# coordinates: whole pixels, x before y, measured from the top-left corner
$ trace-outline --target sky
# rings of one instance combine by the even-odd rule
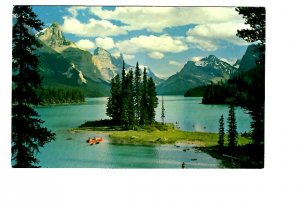
[[[125,62],[131,65],[135,65],[137,61],[142,65],[149,66],[156,74],[166,77],[180,71],[188,60],[198,60],[212,54],[225,61],[232,64],[243,56],[249,43],[240,38],[236,37],[236,30],[248,27],[244,23],[244,19],[235,11],[234,7],[126,7],[66,6],[33,6],[33,11],[37,14],[39,19],[44,22],[45,27],[49,27],[52,23],[56,22],[60,24],[64,34],[67,39],[73,42],[79,47],[92,53],[98,47],[104,48],[114,55],[123,54]]]

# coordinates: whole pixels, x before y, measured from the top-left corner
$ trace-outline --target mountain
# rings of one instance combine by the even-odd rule
[[[198,61],[188,61],[181,70],[181,71],[170,77],[165,81],[158,85],[157,90],[158,94],[167,95],[182,95],[188,90],[195,87],[209,84],[213,81],[215,83],[222,80],[228,80],[232,74],[234,74],[237,70],[236,68],[212,55],[207,56]]]
[[[36,36],[40,41],[43,46],[36,51],[39,56],[40,64],[40,69],[43,80],[44,86],[75,87],[83,88],[86,96],[108,96],[110,92],[110,84],[103,80],[101,76],[97,76],[97,68],[92,61],[92,56],[89,52],[79,49],[75,44],[70,41],[66,40],[60,28],[59,24],[56,23],[36,34]]]
[[[66,40],[63,34],[60,26],[59,23],[54,23],[48,28],[46,28],[37,33],[36,36],[44,43],[50,47],[53,48],[65,46],[77,47],[76,46],[73,42]]]
[[[238,69],[240,67],[241,59],[237,59],[237,60],[232,66]]]
[[[241,73],[249,70],[257,66],[256,61],[256,60],[259,56],[259,54],[256,50],[255,51],[256,47],[255,45],[249,45],[247,48],[247,49],[240,62],[239,68],[238,72]]]
[[[95,49],[93,54],[87,51],[83,50],[76,46],[76,44],[66,39],[61,29],[61,26],[57,23],[53,23],[52,25],[37,33],[36,36],[44,47],[38,49],[38,53],[40,56],[41,68],[40,66],[41,73],[44,78],[44,83],[47,83],[47,86],[76,86],[84,89],[86,96],[108,96],[110,93],[110,80],[117,74],[121,74],[124,59],[122,53],[118,56],[114,56],[104,49],[99,47]],[[149,76],[151,76],[156,84],[158,84],[163,80],[158,77],[149,69]],[[125,63],[126,70],[128,70],[131,66]]]

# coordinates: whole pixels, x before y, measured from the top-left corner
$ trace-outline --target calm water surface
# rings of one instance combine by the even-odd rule
[[[56,140],[46,144],[38,155],[41,167],[52,167],[59,168],[61,167],[84,168],[181,168],[182,161],[186,163],[186,168],[219,168],[221,162],[202,152],[197,152],[190,145],[179,144],[180,148],[173,145],[160,145],[150,146],[110,144],[109,137],[105,134],[99,134],[92,132],[85,132],[73,133],[68,130],[78,126],[88,120],[97,120],[107,118],[105,113],[107,98],[87,98],[85,104],[75,105],[65,105],[41,107],[35,108],[44,120],[47,127],[56,133]],[[177,122],[179,127],[183,130],[192,131],[197,131],[218,132],[218,120],[223,113],[226,122],[228,111],[228,106],[224,105],[202,105],[200,98],[186,98],[179,96],[164,96],[165,112],[166,115],[165,122]],[[250,117],[239,107],[236,111],[236,115],[238,126],[238,132],[249,131],[250,121]],[[89,137],[102,136],[106,140],[98,145],[89,146],[85,141]],[[160,122],[161,108],[160,103],[156,111],[156,120]],[[190,149],[186,151],[182,150]]]

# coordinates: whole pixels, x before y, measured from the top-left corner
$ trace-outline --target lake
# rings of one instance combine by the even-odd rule
[[[84,132],[72,133],[69,129],[77,127],[86,121],[109,118],[105,115],[107,98],[86,98],[86,103],[82,104],[48,106],[35,108],[45,122],[44,125],[56,133],[56,140],[45,145],[37,156],[40,161],[39,165],[43,167],[56,168],[181,168],[181,164],[184,162],[187,168],[220,168],[221,162],[207,154],[193,149],[191,145],[179,144],[180,148],[173,145],[155,145],[151,146],[139,145],[131,145],[111,144],[108,135],[92,132]],[[219,118],[223,113],[225,122],[227,119],[228,109],[228,105],[205,105],[201,104],[201,98],[186,98],[182,96],[164,96],[165,114],[165,122],[169,122],[176,123],[180,129],[188,131],[195,131],[218,132]],[[250,130],[250,117],[240,108],[236,109],[237,128],[239,133]],[[96,136],[105,138],[105,141],[98,145],[91,146],[86,143],[87,138]],[[156,120],[161,122],[161,97],[159,97],[159,104],[156,110]],[[190,149],[187,151],[182,151],[186,149]]]

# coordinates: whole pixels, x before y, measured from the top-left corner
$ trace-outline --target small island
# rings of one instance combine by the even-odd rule
[[[105,119],[107,120],[88,121],[77,128],[72,129],[73,132],[90,131],[108,135],[110,139],[109,143],[140,145],[154,145],[173,144],[177,147],[180,144],[188,144],[193,145],[193,148],[209,154],[213,157],[222,161],[222,165],[225,167],[234,168],[257,168],[262,166],[261,161],[258,160],[254,153],[254,147],[250,145],[251,139],[244,136],[238,136],[237,140],[237,144],[234,148],[228,147],[220,147],[219,142],[219,133],[199,132],[189,132],[178,129],[175,124],[156,122],[150,125],[138,126],[133,130],[129,130],[117,125],[113,125],[112,120]]]

